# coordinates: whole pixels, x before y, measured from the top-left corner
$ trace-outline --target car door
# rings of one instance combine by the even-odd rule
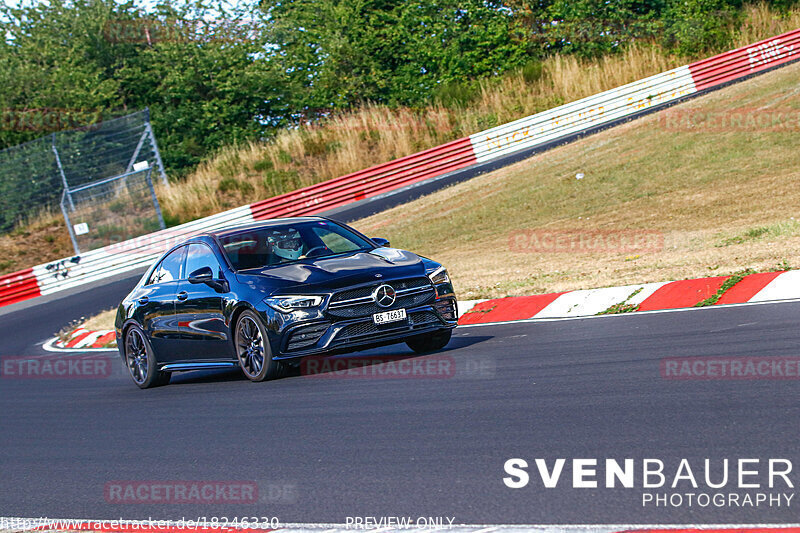
[[[186,247],[181,247],[174,250],[159,263],[144,286],[142,286],[137,298],[140,321],[157,355],[159,362],[173,361],[179,344],[180,334],[175,315],[175,304],[179,281],[181,277]]]
[[[225,292],[203,283],[189,283],[188,278],[190,274],[205,266],[211,268],[215,278],[219,280],[222,276],[220,264],[212,249],[208,245],[201,243],[188,244],[183,277],[178,285],[176,304],[176,317],[182,342],[181,347],[181,358],[188,360],[211,359],[226,359],[232,356],[228,344],[228,331],[223,310]]]

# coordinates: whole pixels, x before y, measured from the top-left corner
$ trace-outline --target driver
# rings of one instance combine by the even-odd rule
[[[303,248],[303,241],[298,230],[293,228],[289,228],[285,230],[276,230],[267,236],[267,242],[270,246],[271,252],[282,259],[292,261],[306,257],[302,254]]]

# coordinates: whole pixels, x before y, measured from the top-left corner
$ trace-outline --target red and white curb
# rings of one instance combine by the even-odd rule
[[[134,521],[130,520],[63,520],[8,518],[0,518],[0,533],[19,533],[29,531],[94,531],[106,533],[216,533],[262,533],[270,531],[279,531],[287,533],[322,532],[331,533],[361,531],[385,533],[407,531],[447,531],[459,533],[488,533],[495,532],[510,533],[523,532],[546,533],[623,533],[627,532],[646,533],[666,532],[677,533],[800,533],[800,524],[768,524],[650,525],[636,524],[602,525],[482,525],[435,523],[428,517],[390,517],[394,521],[389,525],[384,525],[390,520],[386,517],[359,517],[373,519],[368,525],[321,523],[294,523],[278,524],[273,527],[253,528],[242,528],[215,526],[207,524],[201,527],[188,527],[180,522],[161,520]]]
[[[116,343],[115,332],[112,330],[91,331],[79,326],[64,339],[54,338],[44,343],[43,348],[48,351],[78,351],[83,352],[95,350],[109,351],[110,350],[116,351]]]
[[[695,305],[715,294],[730,276],[715,277],[666,282],[651,283],[527,296],[459,301],[459,326],[496,324],[525,320],[558,320],[600,316],[614,306],[631,306],[630,314],[698,309]],[[800,270],[758,273],[746,276],[722,294],[713,307],[800,300]],[[70,334],[66,340],[53,338],[43,344],[45,351],[64,352],[116,351],[114,330],[89,331],[80,326]]]
[[[639,284],[616,287],[527,296],[501,298],[484,300],[459,301],[459,325],[483,324],[536,319],[560,319],[596,316],[616,306],[627,306],[632,314],[652,311],[683,310],[692,308],[716,293],[731,276],[715,277],[656,283]],[[713,306],[758,303],[800,299],[800,269],[791,271],[758,273],[746,276],[722,294]]]

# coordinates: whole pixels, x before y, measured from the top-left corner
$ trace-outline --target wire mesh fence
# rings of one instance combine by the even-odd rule
[[[164,223],[151,178],[152,168],[146,167],[126,173],[65,190],[62,196],[61,209],[67,223],[76,253],[83,252],[126,240],[165,228]]]
[[[69,190],[75,191],[85,185],[131,174],[135,167],[148,166],[147,174],[166,184],[166,176],[149,118],[149,110],[143,110],[129,115],[50,135],[0,151],[0,232],[9,232],[20,222],[41,211],[57,209],[62,198],[68,200],[67,206],[73,219],[79,214],[70,212],[78,206],[69,203],[78,199],[82,206],[83,197],[79,193],[65,194]],[[90,240],[75,249],[76,253],[97,247]],[[100,217],[91,227],[105,224],[106,217]],[[100,198],[112,198],[99,192],[102,188],[91,191]],[[134,218],[138,219],[137,207],[130,203]],[[118,196],[108,202],[119,202],[124,197]],[[129,192],[129,199],[133,202],[136,196]],[[138,180],[126,178],[119,183]]]
[[[19,221],[34,215],[41,210],[51,208],[58,199],[63,187],[49,137],[42,138],[0,151],[0,232],[4,233],[12,230]]]
[[[166,180],[157,146],[150,125],[148,110],[135,113],[103,122],[86,128],[54,134],[54,148],[58,155],[63,171],[65,180],[72,188],[111,176],[120,175],[131,171],[137,162],[148,161],[157,173],[159,179]]]

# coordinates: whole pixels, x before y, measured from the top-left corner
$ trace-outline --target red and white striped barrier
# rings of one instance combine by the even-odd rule
[[[730,276],[715,277],[656,283],[652,283],[528,296],[466,301],[459,302],[459,325],[494,323],[532,319],[549,319],[594,316],[602,314],[629,313],[674,309],[691,308],[716,294]],[[712,306],[800,299],[800,271],[757,273],[746,276],[725,290]]]
[[[94,282],[117,274],[146,266],[176,241],[198,232],[270,218],[316,214],[478,164],[551,143],[635,116],[640,113],[789,62],[800,58],[800,29],[791,32],[552,109],[427,150],[341,177],[145,236],[84,253],[78,262],[65,259],[0,277],[0,306]]]

